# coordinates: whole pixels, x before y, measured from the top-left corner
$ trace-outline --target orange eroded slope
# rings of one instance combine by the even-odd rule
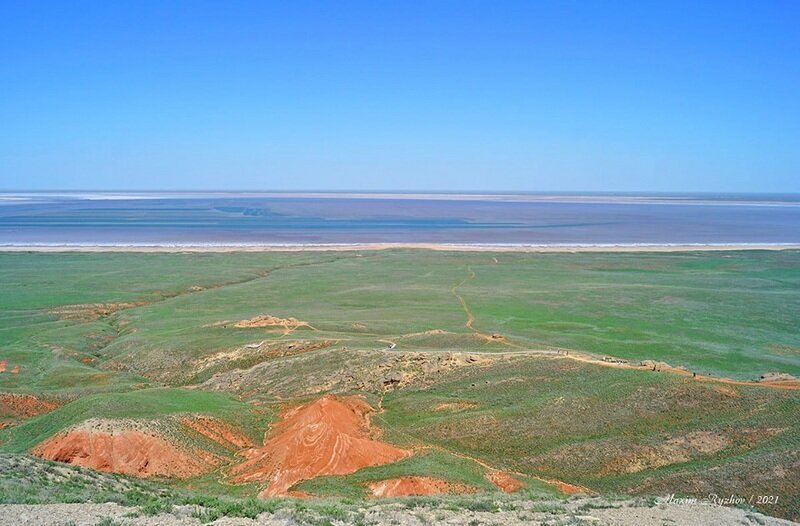
[[[107,426],[98,429],[90,425],[83,425],[60,433],[48,439],[34,448],[32,453],[45,459],[62,462],[107,472],[118,473],[140,477],[159,476],[182,478],[194,476],[209,470],[210,466],[198,457],[179,450],[161,437],[130,428],[112,429]]]
[[[512,493],[521,489],[524,485],[521,481],[511,476],[507,473],[503,471],[494,471],[487,474],[486,476],[497,488],[506,493]]]
[[[198,433],[230,450],[236,450],[253,446],[252,441],[247,437],[236,431],[226,424],[209,416],[195,415],[197,416],[187,417],[180,419],[181,423]]]
[[[570,484],[562,481],[550,481],[557,489],[563,493],[570,495],[575,494],[592,494],[592,492],[581,486],[577,485]]]
[[[270,485],[259,495],[264,496],[287,495],[290,487],[299,481],[322,475],[345,475],[365,467],[389,463],[410,456],[411,452],[371,438],[369,427],[369,415],[373,410],[363,399],[356,397],[341,398],[328,395],[301,406],[286,411],[270,432],[262,447],[249,450],[243,453],[247,459],[230,470],[232,482],[268,481]]]
[[[373,482],[368,485],[373,496],[378,497],[388,497],[411,496],[440,494],[451,493],[475,493],[475,489],[465,485],[435,478],[418,476],[406,476],[402,477]]]

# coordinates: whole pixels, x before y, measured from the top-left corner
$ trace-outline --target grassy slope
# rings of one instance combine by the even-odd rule
[[[413,456],[391,464],[362,469],[352,475],[320,477],[298,483],[294,488],[316,496],[361,499],[370,497],[367,486],[370,482],[406,476],[434,477],[462,484],[483,493],[500,493],[486,478],[487,470],[473,461],[435,450],[430,450],[417,453]],[[517,476],[525,485],[525,490],[528,494],[537,498],[562,496],[553,486],[531,477]]]
[[[59,306],[95,303],[147,302],[148,308],[170,320],[177,312],[160,310],[160,304],[201,293],[191,291],[191,287],[213,289],[256,280],[279,268],[291,265],[296,266],[331,258],[323,255],[287,254],[117,254],[30,254],[0,253],[0,313],[0,358],[23,367],[20,375],[0,375],[0,389],[18,389],[39,393],[48,392],[73,397],[93,392],[126,389],[146,381],[140,376],[122,371],[98,371],[96,367],[82,362],[107,357],[106,348],[128,332],[152,333],[147,326],[127,328],[127,314],[136,308],[96,320],[63,320],[48,311]],[[154,333],[152,341],[142,343],[158,346],[164,354],[181,331],[192,330],[192,325],[181,326],[179,321],[166,328],[172,335]],[[236,340],[217,342],[223,346],[232,345]],[[190,316],[197,309],[191,307]]]
[[[666,374],[625,371],[608,372],[594,366],[561,360],[514,360],[504,364],[458,371],[442,382],[427,388],[392,391],[384,400],[385,413],[375,418],[386,431],[386,437],[398,443],[428,443],[491,461],[496,467],[564,479],[600,490],[623,491],[633,490],[646,478],[685,469],[687,479],[696,476],[695,469],[717,468],[717,475],[702,474],[716,483],[716,492],[732,486],[724,467],[731,459],[770,458],[777,452],[781,458],[769,460],[771,469],[778,463],[791,473],[800,441],[800,398],[793,392],[751,387],[725,387]],[[656,447],[670,439],[681,439],[693,432],[708,432],[731,439],[720,451],[689,454],[692,458],[630,474],[614,470],[615,462],[634,452],[646,459],[649,446]],[[435,410],[442,402],[468,402],[464,409],[449,411]],[[792,482],[789,475],[782,482]],[[661,451],[664,458],[671,452]]]
[[[371,253],[360,258],[342,257],[296,268],[279,269],[264,278],[194,294],[184,295],[121,313],[120,321],[128,330],[105,350],[112,355],[134,346],[140,355],[150,347],[163,357],[165,348],[184,357],[198,357],[214,349],[240,345],[258,338],[279,337],[260,330],[235,330],[206,326],[214,322],[246,318],[265,312],[309,321],[320,333],[297,332],[297,336],[347,338],[351,347],[373,348],[381,338],[432,329],[466,333],[464,313],[450,289],[469,275],[468,267],[477,275],[458,289],[475,316],[475,328],[487,333],[498,332],[527,348],[557,346],[622,357],[633,361],[654,359],[708,373],[746,379],[771,370],[798,374],[800,367],[795,313],[800,312],[800,256],[796,253],[685,254],[649,255],[601,254],[553,255],[501,254],[496,265],[489,254]],[[460,340],[452,346],[468,350],[506,349],[500,346]],[[430,348],[448,348],[447,338],[439,338]],[[415,349],[414,341],[402,341],[398,349]]]
[[[515,335],[526,341],[618,356],[632,360],[655,359],[686,366],[697,371],[748,379],[766,371],[783,371],[796,374],[800,368],[797,314],[800,310],[800,256],[795,252],[742,252],[721,254],[683,253],[651,255],[590,254],[573,255],[559,254],[536,257],[512,254],[500,256],[498,264],[472,265],[477,278],[464,287],[464,294],[478,321],[476,327]]]
[[[194,382],[192,362],[258,340],[338,339],[350,349],[377,349],[387,337],[398,343],[396,351],[515,351],[510,347],[474,338],[464,326],[466,315],[452,289],[462,296],[475,317],[474,328],[486,333],[500,333],[522,348],[561,347],[628,358],[661,360],[698,371],[745,379],[770,370],[800,375],[800,340],[795,313],[800,312],[800,252],[774,252],[643,254],[503,254],[387,251],[363,253],[237,254],[0,254],[0,360],[23,365],[20,374],[0,373],[0,391],[27,392],[78,401],[0,434],[4,450],[22,451],[59,428],[92,416],[160,418],[192,408],[237,422],[258,438],[267,421],[248,416],[247,406],[220,395],[184,390],[138,389]],[[793,503],[800,493],[793,465],[798,448],[798,396],[793,392],[737,387],[733,395],[721,393],[715,386],[661,374],[617,370],[547,358],[519,358],[494,365],[455,370],[431,384],[388,393],[379,422],[391,442],[433,445],[480,458],[497,467],[576,482],[604,491],[698,492],[767,489],[781,492]],[[440,451],[390,466],[302,483],[299,487],[322,494],[361,495],[365,481],[388,475],[448,472],[453,479],[481,487],[483,468]],[[261,400],[285,400],[315,392],[310,385],[359,355],[329,348],[297,359],[279,359],[256,387]],[[733,436],[732,443],[712,454],[691,453],[685,461],[625,474],[608,469],[618,457],[633,454],[695,430]],[[288,336],[264,329],[236,329],[213,324],[267,313],[309,321],[317,330],[301,329]],[[148,303],[93,320],[61,320],[47,311],[64,304],[140,301]],[[467,400],[476,406],[453,412],[432,411],[437,402]],[[194,481],[213,492],[236,492],[212,479]],[[403,338],[399,335],[441,328],[453,334]],[[374,405],[378,392],[366,394]],[[781,429],[770,437],[767,428]]]
[[[84,356],[108,359],[135,351],[138,359],[126,364],[140,373],[163,368],[168,357],[177,362],[260,339],[281,337],[260,329],[234,330],[207,325],[267,313],[307,320],[320,332],[298,331],[294,336],[348,338],[354,348],[380,347],[379,339],[433,328],[464,333],[464,313],[450,289],[473,270],[477,276],[458,288],[476,317],[475,327],[486,333],[499,332],[525,347],[537,348],[552,345],[633,359],[658,359],[697,371],[748,379],[767,371],[800,372],[796,315],[800,308],[800,256],[797,252],[637,254],[458,254],[399,251],[375,253],[308,254],[0,254],[0,311],[0,341],[3,357],[28,369],[47,370],[38,380],[53,383],[54,368],[70,367],[70,374],[80,379],[91,371],[72,358]],[[146,300],[149,304],[86,323],[57,319],[46,311],[59,305]],[[452,345],[460,349],[487,350],[506,348],[460,339]],[[448,348],[447,338],[417,344],[424,349]],[[21,387],[32,383],[2,376],[0,387]],[[415,341],[401,341],[398,349],[415,349]],[[209,287],[203,292],[187,292],[190,286]],[[51,386],[57,389],[67,387],[66,381]]]

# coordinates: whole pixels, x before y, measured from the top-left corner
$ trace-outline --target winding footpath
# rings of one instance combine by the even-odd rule
[[[610,356],[611,360],[602,360],[592,355],[578,350],[547,345],[543,345],[547,349],[533,350],[510,341],[503,336],[498,338],[493,334],[485,333],[474,327],[475,317],[463,296],[457,290],[470,281],[476,278],[476,274],[472,268],[468,266],[469,275],[451,288],[451,292],[458,300],[466,315],[465,327],[480,337],[492,342],[496,342],[520,350],[507,353],[491,352],[478,352],[472,354],[512,354],[524,356],[546,356],[556,358],[567,359],[611,368],[644,371],[650,371],[650,367],[639,365],[634,365],[621,361]],[[788,381],[752,381],[710,376],[693,373],[685,369],[670,366],[659,368],[657,372],[662,372],[691,378],[700,381],[726,384],[786,390],[800,390],[800,380]]]

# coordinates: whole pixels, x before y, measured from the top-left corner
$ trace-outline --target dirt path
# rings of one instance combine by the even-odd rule
[[[428,449],[435,450],[476,463],[485,469],[491,482],[491,475],[499,473],[509,474],[539,480],[555,487],[560,491],[564,493],[583,493],[589,495],[597,495],[594,491],[588,488],[578,485],[568,483],[555,479],[550,479],[534,475],[513,471],[500,469],[493,466],[481,459],[437,445],[428,444],[408,432],[400,430],[388,424],[385,419],[380,416],[384,413],[383,401],[387,390],[383,389],[376,405],[377,409],[372,418],[381,419],[381,425],[384,429],[388,428],[399,434],[403,435],[414,443],[421,445],[411,446],[414,450],[419,451]]]
[[[397,343],[389,339],[379,339],[378,342],[387,344],[387,348],[381,349],[385,351],[392,350],[397,346]]]
[[[459,301],[466,315],[465,327],[472,331],[472,332],[488,342],[496,342],[513,348],[524,349],[523,347],[508,341],[503,337],[498,337],[496,335],[483,332],[474,327],[475,317],[464,298],[458,291],[459,288],[476,277],[476,273],[472,270],[471,266],[466,266],[470,275],[451,288],[451,292]]]
[[[465,327],[479,334],[483,334],[473,327],[474,320],[474,316],[470,310],[464,298],[456,291],[462,286],[476,277],[476,275],[469,265],[467,269],[470,275],[452,287],[451,292],[459,301],[467,317],[465,324]]]
[[[468,266],[469,275],[457,284],[451,288],[451,292],[459,301],[467,317],[465,327],[486,340],[501,343],[506,346],[520,350],[509,354],[541,356],[545,355],[613,368],[643,371],[649,371],[648,367],[613,361],[605,361],[587,353],[573,349],[544,345],[548,349],[542,350],[531,350],[523,346],[510,341],[504,337],[498,338],[494,335],[482,332],[474,327],[475,317],[463,296],[457,290],[476,277],[476,273]],[[788,390],[800,390],[800,381],[766,381],[762,382],[741,380],[697,374],[685,369],[674,367],[661,367],[658,372],[690,377],[699,381]],[[498,352],[476,352],[472,354],[485,354],[498,355]]]
[[[656,372],[678,375],[691,378],[698,381],[767,388],[789,390],[800,390],[800,381],[756,381],[738,380],[722,377],[716,377],[694,373],[686,369],[675,367],[661,367]],[[620,369],[634,370],[647,372],[652,370],[649,367],[641,365],[635,365],[627,363],[621,363],[610,361],[604,361],[593,356],[579,351],[567,349],[559,348],[556,357],[564,358],[591,364]]]
[[[450,449],[439,445],[424,444],[415,448],[417,450],[434,450],[476,463],[487,471],[487,475],[498,473],[504,473],[518,476],[519,477],[535,479],[555,487],[564,493],[583,493],[589,495],[597,495],[594,491],[588,488],[578,485],[569,483],[556,479],[550,479],[530,474],[509,470],[500,469],[493,466],[485,461],[473,456]],[[407,436],[416,440],[419,440],[407,433],[401,432]]]
[[[446,453],[475,463],[486,469],[489,474],[501,472],[514,475],[521,477],[530,478],[544,482],[555,487],[564,493],[583,493],[587,495],[597,495],[594,491],[586,487],[561,481],[557,479],[550,479],[538,476],[510,470],[502,470],[497,468],[478,458],[437,445],[424,445],[418,449],[431,449]]]
[[[536,350],[524,348],[515,344],[511,345],[522,350],[515,351],[470,351],[470,354],[496,357],[501,356],[513,357],[518,356],[525,356],[546,357],[556,359],[567,359],[600,366],[618,369],[634,370],[644,372],[653,372],[650,367],[625,363],[616,363],[612,361],[605,361],[577,350],[551,347],[547,349]],[[682,376],[705,382],[787,390],[800,390],[800,381],[793,382],[785,381],[757,381],[739,380],[723,377],[717,377],[692,373],[688,370],[675,367],[662,367],[656,372]]]

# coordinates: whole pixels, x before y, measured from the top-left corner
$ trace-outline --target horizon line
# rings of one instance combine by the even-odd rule
[[[489,195],[493,196],[512,195],[568,195],[572,196],[593,195],[663,196],[706,195],[783,195],[793,195],[800,196],[800,191],[736,191],[720,190],[682,191],[678,190],[660,191],[636,190],[499,190],[495,191],[477,190],[397,190],[393,189],[373,190],[343,189],[285,189],[281,190],[269,189],[57,189],[14,189],[0,188],[0,194],[35,194],[58,193],[72,194],[87,193],[115,193],[138,194],[154,193],[175,194],[203,194],[207,193],[228,194],[250,193],[255,194],[380,194],[443,195]]]

